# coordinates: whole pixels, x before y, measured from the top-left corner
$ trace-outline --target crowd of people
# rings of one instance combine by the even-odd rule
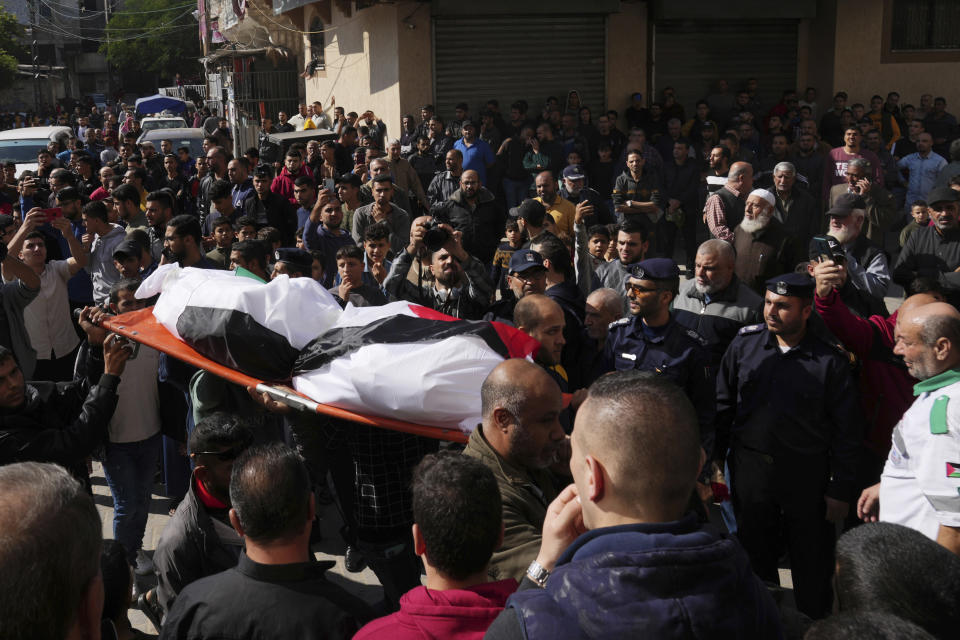
[[[591,111],[575,90],[534,112],[520,99],[504,114],[492,99],[474,115],[464,102],[447,121],[427,105],[392,138],[380,117],[317,102],[263,121],[259,146],[236,151],[226,120],[202,113],[209,132],[199,158],[167,141],[137,143],[136,118],[78,112],[68,147],[40,150],[36,172],[4,166],[0,220],[3,309],[0,315],[0,483],[0,636],[15,638],[132,633],[125,613],[131,603],[146,613],[164,638],[254,637],[549,638],[583,637],[902,638],[946,637],[955,626],[960,546],[960,403],[960,310],[960,132],[942,97],[902,105],[896,91],[850,107],[843,91],[824,109],[814,91],[785,91],[777,105],[760,104],[754,79],[734,94],[724,80],[687,115],[669,86],[653,104],[636,93],[625,111]],[[103,318],[151,305],[134,295],[143,279],[168,262],[200,269],[230,269],[252,279],[308,278],[345,308],[408,301],[461,320],[509,323],[540,343],[533,360],[507,359],[478,385],[484,414],[465,446],[304,413],[102,329]],[[346,570],[372,569],[383,588],[383,601],[372,607],[329,581],[311,553],[321,507],[332,501],[342,514]],[[105,545],[89,494],[89,458],[100,460],[113,498],[113,541]],[[158,466],[172,513],[151,557],[142,544]],[[278,146],[269,133],[312,128],[333,130],[336,139]],[[149,590],[135,587],[128,569],[157,580]],[[780,586],[784,566],[792,571],[792,599]]]

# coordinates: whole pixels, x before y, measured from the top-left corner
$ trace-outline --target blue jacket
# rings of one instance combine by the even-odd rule
[[[530,639],[600,638],[715,639],[757,639],[782,638],[782,631],[776,604],[760,580],[753,574],[745,552],[732,537],[703,528],[692,513],[681,520],[667,523],[622,525],[590,531],[580,536],[562,555],[544,589],[522,589],[508,599],[506,609],[488,631],[487,638],[520,637]],[[519,620],[520,635],[508,631],[517,629]]]

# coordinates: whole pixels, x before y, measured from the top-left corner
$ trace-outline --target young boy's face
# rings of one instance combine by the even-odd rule
[[[246,225],[241,227],[238,233],[238,237],[239,241],[257,240],[257,231],[254,226],[250,225]]]
[[[926,224],[929,220],[929,213],[927,207],[918,206],[914,206],[911,210],[911,214],[913,218],[917,223],[921,225]]]
[[[575,152],[570,152],[567,157],[567,165],[578,165],[582,163],[582,159],[579,153]]]
[[[505,233],[507,240],[511,246],[520,247],[521,233],[518,229],[506,229]]]
[[[314,259],[312,263],[311,273],[311,277],[318,282],[322,282],[324,274],[323,271],[323,265],[320,260]]]
[[[590,254],[599,259],[603,259],[608,247],[610,243],[609,239],[601,235],[597,234],[590,237],[588,243],[588,249]]]
[[[348,280],[358,287],[361,283],[363,268],[363,263],[355,258],[339,258],[337,261],[338,272],[342,280]]]
[[[234,232],[232,226],[227,224],[220,224],[214,230],[214,239],[218,248],[227,248],[231,246],[234,236]]]
[[[375,240],[366,240],[364,243],[364,247],[368,260],[375,263],[383,262],[386,258],[390,246],[388,239],[383,238]]]
[[[610,162],[612,158],[612,153],[611,149],[607,148],[603,148],[598,150],[598,157],[600,162]]]
[[[304,246],[302,236],[301,237],[297,237],[295,243],[295,247],[298,249],[304,249]]]

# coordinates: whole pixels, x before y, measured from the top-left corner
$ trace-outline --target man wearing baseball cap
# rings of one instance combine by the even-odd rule
[[[276,278],[281,275],[287,275],[291,278],[304,277],[311,278],[312,270],[313,258],[309,252],[301,249],[291,248],[280,248],[275,251],[275,263],[271,276],[271,280]]]
[[[510,260],[507,281],[511,294],[493,305],[488,313],[484,316],[484,320],[493,320],[513,325],[513,313],[516,303],[525,296],[532,294],[544,294],[547,283],[547,270],[544,264],[542,255],[530,249],[521,249],[513,253]]]
[[[695,331],[677,322],[670,308],[679,291],[679,266],[670,258],[652,258],[630,265],[625,283],[625,294],[628,299],[630,315],[611,324],[605,347],[606,371],[638,370],[655,372],[673,381],[685,391],[697,412],[703,448],[710,454],[713,442],[713,422],[715,413],[714,392],[715,380],[710,366],[706,340]]]
[[[562,181],[558,195],[574,204],[584,214],[582,223],[585,229],[597,224],[611,224],[617,222],[606,205],[602,196],[594,189],[587,186],[587,173],[583,165],[568,165],[562,172]]]
[[[836,198],[833,205],[826,213],[829,220],[828,239],[835,239],[839,245],[830,264],[824,264],[814,273],[815,267],[821,263],[821,254],[816,241],[811,241],[809,254],[811,262],[808,268],[810,275],[826,277],[838,292],[848,307],[864,318],[873,315],[888,315],[884,299],[890,281],[890,274],[886,254],[863,233],[866,216],[866,205],[862,197],[854,193],[844,193]]]
[[[788,273],[766,281],[764,323],[743,327],[723,357],[717,381],[717,407],[715,461],[722,466],[725,457],[729,463],[739,540],[747,552],[756,575],[773,585],[779,584],[778,565],[784,546],[789,552],[797,609],[816,620],[830,614],[832,603],[831,580],[834,564],[835,524],[843,521],[857,492],[856,471],[862,425],[857,392],[846,353],[807,330],[813,308],[814,282],[807,274]]]
[[[933,225],[919,229],[909,237],[894,267],[893,280],[911,292],[911,282],[918,278],[927,278],[938,282],[943,289],[948,301],[956,307],[960,302],[960,259],[960,207],[958,193],[947,187],[939,187],[930,191],[926,198]]]

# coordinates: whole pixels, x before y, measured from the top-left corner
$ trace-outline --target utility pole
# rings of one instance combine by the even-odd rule
[[[105,26],[104,33],[106,41],[107,49],[109,55],[110,40],[108,26],[110,19],[111,0],[103,0],[104,4]],[[111,65],[107,56],[105,56],[105,63],[107,71],[107,94],[105,100],[107,101],[112,100],[113,94],[113,81]]]
[[[41,105],[40,84],[39,86],[40,78],[38,50],[37,11],[36,0],[28,0],[29,4],[31,31],[31,58],[33,69],[34,109],[35,115],[39,116]]]

